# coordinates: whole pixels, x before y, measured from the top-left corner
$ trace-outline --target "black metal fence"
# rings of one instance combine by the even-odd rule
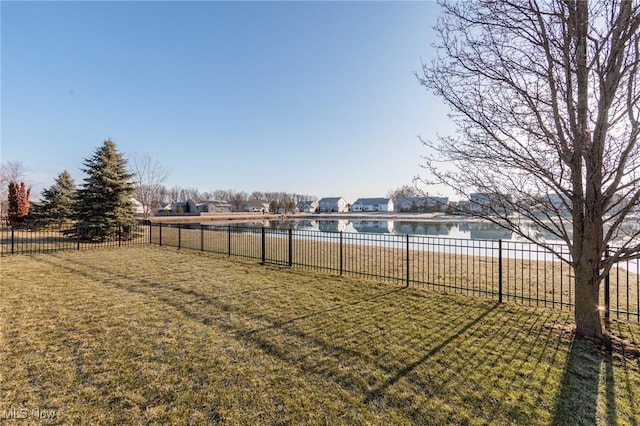
[[[232,225],[152,224],[149,230],[149,243],[191,249],[259,260],[263,263],[284,265],[325,271],[339,275],[367,277],[432,288],[441,291],[488,298],[500,301],[514,301],[526,305],[566,309],[574,306],[574,279],[571,268],[540,246],[532,243],[500,240],[473,240],[410,235],[353,233],[257,227],[239,224]],[[609,306],[608,314],[618,318],[640,322],[640,269],[638,261],[627,261],[613,267],[602,289],[602,308]],[[567,255],[565,246],[558,244],[554,249]]]
[[[114,231],[106,241],[98,242],[85,241],[81,237],[84,233],[79,224],[75,223],[59,223],[44,227],[34,228],[14,228],[4,225],[0,225],[0,255],[50,252],[64,250],[78,250],[101,247],[118,247],[149,244],[149,225],[140,223],[136,224],[133,229],[124,230],[120,229]],[[72,231],[71,235],[65,231]]]
[[[85,242],[81,238],[65,235],[64,231],[79,225],[63,224],[42,229],[14,229],[4,226],[0,228],[0,255],[155,244],[218,253],[228,256],[256,259],[265,264],[276,264],[323,271],[337,275],[366,277],[403,283],[408,286],[422,286],[445,292],[456,293],[502,301],[512,301],[527,305],[565,309],[574,307],[574,278],[570,267],[556,258],[545,249],[532,243],[501,240],[473,240],[412,235],[353,233],[269,228],[239,224],[222,226],[218,225],[162,224],[155,223],[150,225],[138,224],[133,238],[124,237],[124,233],[118,232],[107,242]],[[608,306],[607,315],[627,320],[640,322],[640,261],[621,262],[613,268],[602,286],[602,309]],[[567,248],[559,244],[554,249],[563,253]]]

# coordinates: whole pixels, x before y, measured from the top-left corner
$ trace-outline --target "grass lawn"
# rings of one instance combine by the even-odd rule
[[[295,231],[290,247],[286,231],[266,228],[264,250],[266,263],[291,264],[297,267],[305,268],[359,277],[385,277],[386,281],[406,282],[408,277],[412,285],[498,300],[500,268],[503,281],[503,300],[539,307],[566,307],[574,303],[574,282],[572,269],[565,263],[544,254],[545,250],[533,244],[520,242],[505,242],[502,252],[503,260],[501,268],[498,256],[489,249],[494,241],[471,241],[471,246],[464,240],[411,237],[408,251],[405,236],[392,235]],[[230,233],[223,227],[212,229],[155,228],[150,229],[151,239],[155,244],[185,248],[256,259],[262,258],[262,237],[260,228],[238,228],[242,231]],[[640,285],[637,267],[623,263],[610,271],[611,289],[610,309],[612,317],[637,320],[640,301]],[[601,300],[604,300],[604,284],[601,288]]]
[[[626,344],[626,352],[607,353],[588,341],[574,340],[570,332],[570,313],[493,303],[461,296],[287,268],[271,267],[224,257],[157,247],[131,247],[1,258],[0,339],[0,417],[56,412],[49,424],[406,424],[640,424],[640,325],[613,321],[613,333]]]

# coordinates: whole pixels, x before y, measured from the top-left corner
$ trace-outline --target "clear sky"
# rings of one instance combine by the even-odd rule
[[[21,161],[27,170],[27,181],[37,192],[53,183],[54,177],[66,168],[80,184],[83,178],[82,164],[107,137],[113,139],[123,154],[148,154],[172,171],[165,184],[209,190],[282,191],[324,196],[344,196],[350,203],[359,197],[384,196],[389,190],[409,183],[420,171],[420,155],[425,153],[417,135],[430,139],[451,130],[443,103],[418,84],[415,74],[431,57],[438,6],[433,2],[20,2],[1,1],[1,161]]]

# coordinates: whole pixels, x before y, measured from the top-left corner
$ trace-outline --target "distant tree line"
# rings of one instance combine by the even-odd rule
[[[228,201],[234,210],[240,210],[243,204],[248,201],[257,200],[264,201],[269,204],[270,211],[275,212],[281,211],[293,212],[297,203],[301,201],[318,201],[318,196],[285,192],[272,192],[254,191],[250,193],[230,189],[226,190],[201,191],[196,188],[184,188],[179,186],[175,186],[170,188],[162,187],[160,199],[163,200],[153,207],[158,208],[162,202],[184,201],[191,199],[197,202],[201,202],[211,200],[221,200]]]

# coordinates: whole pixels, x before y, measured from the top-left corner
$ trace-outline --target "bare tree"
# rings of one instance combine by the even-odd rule
[[[213,192],[214,196],[214,199],[220,200],[224,200],[229,201],[231,198],[233,191],[229,190],[222,190],[218,189]]]
[[[250,194],[249,199],[250,200],[264,200],[267,198],[264,192],[260,191],[254,191]]]
[[[156,160],[152,159],[148,154],[142,155],[133,155],[130,164],[131,171],[134,175],[136,188],[134,196],[142,205],[143,209],[144,218],[147,219],[155,209],[159,207],[163,200],[165,190],[163,183],[169,175],[169,171]]]
[[[403,198],[408,198],[413,197],[424,196],[425,195],[419,188],[414,185],[404,185],[398,188],[388,190],[386,197],[394,200],[395,202]]]
[[[551,0],[442,2],[443,12],[436,27],[440,40],[437,58],[424,66],[418,81],[445,101],[458,128],[458,136],[422,142],[428,149],[422,165],[429,173],[423,180],[428,183],[444,183],[461,194],[480,192],[494,195],[491,212],[478,214],[550,249],[551,245],[525,229],[510,213],[515,212],[567,244],[569,254],[554,252],[573,268],[575,279],[575,316],[578,335],[603,338],[599,307],[600,281],[617,261],[639,258],[639,230],[624,226],[628,217],[640,203],[640,150],[638,143],[640,128],[640,4],[638,0],[614,1]],[[606,246],[611,246],[611,257],[605,257]]]
[[[243,191],[237,192],[232,190],[228,190],[229,196],[228,202],[229,201],[234,211],[240,211],[244,203],[247,201],[248,197],[247,193]]]

